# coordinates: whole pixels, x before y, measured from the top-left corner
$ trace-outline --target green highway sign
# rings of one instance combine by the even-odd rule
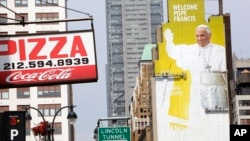
[[[98,130],[98,141],[131,141],[130,131],[130,127],[106,127],[102,128],[104,127],[99,127]]]

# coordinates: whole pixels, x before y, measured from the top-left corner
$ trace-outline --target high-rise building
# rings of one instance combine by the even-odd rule
[[[71,105],[72,101],[71,85],[52,85],[48,86],[38,86],[14,88],[10,88],[0,89],[0,112],[7,111],[13,111],[24,110],[23,107],[28,106],[36,108],[44,115],[45,120],[51,123],[57,111],[64,106]],[[65,8],[67,0],[55,0],[51,1],[47,0],[0,0],[1,5],[0,8],[0,23],[14,23],[24,17],[25,21],[36,21],[51,20],[66,19],[66,12]],[[0,35],[16,35],[38,33],[36,34],[64,31],[68,28],[65,22],[58,22],[56,23],[37,23],[24,25],[20,24],[20,25],[15,24],[7,25],[0,25]],[[69,124],[67,118],[69,112],[69,108],[61,111],[55,119],[54,126],[54,136],[55,141],[72,140],[73,128]],[[27,126],[26,131],[26,140],[29,141],[35,140],[39,137],[36,137],[30,128],[36,127],[39,123],[43,121],[41,115],[36,111],[32,109],[29,109],[29,113],[31,114],[32,118],[30,125]],[[59,7],[56,5],[63,6]]]
[[[233,66],[235,78],[235,93],[233,94],[232,101],[232,113],[231,111],[232,117],[232,123],[235,124],[242,125],[246,124],[249,125],[250,123],[250,59],[238,59],[235,55],[233,58]]]
[[[156,43],[156,27],[162,24],[163,18],[163,0],[106,0],[107,39],[108,55],[108,63],[106,67],[107,81],[107,105],[108,116],[127,116],[129,112],[128,108],[134,88],[139,69],[138,68],[138,61],[140,60],[145,44]]]

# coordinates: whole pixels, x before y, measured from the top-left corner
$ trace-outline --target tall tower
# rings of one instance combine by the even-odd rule
[[[0,112],[9,111],[24,110],[23,107],[28,106],[37,108],[44,116],[47,122],[51,123],[54,116],[59,109],[64,106],[72,104],[72,100],[71,85],[51,85],[49,86],[40,86],[16,88],[12,88],[0,89]],[[0,6],[0,23],[13,23],[17,20],[20,20],[22,15],[26,21],[36,21],[51,20],[66,19],[66,12],[65,8],[67,0],[56,0],[52,1],[44,0],[2,0],[0,3],[4,6]],[[60,22],[56,23],[30,24],[24,26],[20,24],[21,25],[0,25],[0,36],[5,35],[18,35],[34,33],[38,34],[45,33],[64,31],[68,30],[67,29],[66,23]],[[68,140],[72,140],[71,132],[72,131],[67,119],[67,115],[69,111],[65,109],[60,112],[56,118],[54,123],[54,136],[55,141]],[[30,109],[29,111],[32,117],[30,125],[26,127],[26,140],[31,141],[38,137],[33,134],[31,129],[38,124],[43,121],[41,117],[37,111]],[[59,7],[56,5],[63,6]]]
[[[142,53],[144,49],[144,45],[150,43],[156,43],[156,27],[162,24],[163,18],[163,0],[106,0],[107,37],[108,57],[108,63],[106,67],[107,79],[107,92],[108,116],[127,116],[129,112],[128,108],[135,84],[137,75],[139,70],[138,67],[138,61],[140,60]]]

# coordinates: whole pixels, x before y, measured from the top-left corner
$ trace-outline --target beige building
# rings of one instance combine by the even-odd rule
[[[152,135],[151,128],[152,120],[151,115],[152,117],[151,102],[151,80],[153,73],[153,68],[151,50],[156,45],[150,44],[146,45],[145,44],[144,52],[143,52],[141,60],[139,62],[139,73],[136,80],[136,84],[134,90],[131,100],[130,108],[131,122],[131,140],[134,141],[152,141]]]
[[[233,56],[233,66],[235,77],[235,92],[232,99],[232,114],[233,124],[240,124],[238,125],[250,124],[250,59],[239,59],[235,56]]]

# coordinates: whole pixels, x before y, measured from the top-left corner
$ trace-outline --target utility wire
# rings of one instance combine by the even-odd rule
[[[10,18],[6,17],[0,15],[0,18],[4,19],[8,19],[16,21],[23,22],[21,20],[17,19]]]
[[[5,8],[14,13],[22,18],[23,18],[25,17],[17,13],[11,9],[7,7],[0,3],[1,6]]]
[[[17,13],[11,9],[7,7],[0,3],[0,7],[1,6],[14,13],[23,19],[21,20],[19,20],[6,17],[2,17],[2,18],[9,19],[13,20],[18,21],[24,26],[24,16],[21,15]]]
[[[21,20],[19,19],[15,19],[6,17],[0,16],[0,18],[8,19],[16,21],[18,21],[24,26],[25,25],[25,21],[23,20],[25,20],[24,16],[21,15],[17,13],[13,10],[7,7],[0,3],[0,7],[1,6],[14,13],[22,18]],[[83,14],[87,15],[92,18],[92,16],[88,13],[80,11],[73,9],[58,5],[59,4],[50,3],[46,1],[42,0],[39,0],[39,1],[47,4],[50,5],[59,7],[69,10]]]

